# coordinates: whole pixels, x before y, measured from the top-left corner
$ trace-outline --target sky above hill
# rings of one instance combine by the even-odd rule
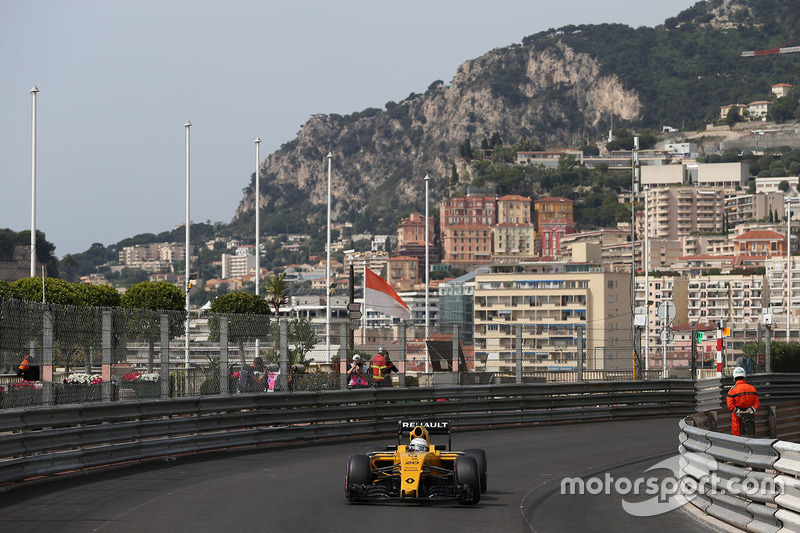
[[[410,0],[381,2],[362,0],[279,2],[272,0],[128,0],[1,0],[0,7],[0,178],[2,185],[0,227],[22,232],[31,228],[32,86],[37,86],[36,226],[56,247],[57,257],[84,251],[96,242],[108,245],[140,233],[160,233],[185,221],[185,123],[190,120],[190,208],[192,222],[230,222],[255,169],[255,137],[261,137],[261,160],[293,138],[312,114],[346,114],[404,99],[411,93],[423,93],[434,80],[450,81],[460,64],[496,48],[521,42],[525,36],[570,24],[623,23],[632,26],[655,26],[695,4],[695,0],[605,0],[534,1]],[[321,161],[320,180],[328,177]]]

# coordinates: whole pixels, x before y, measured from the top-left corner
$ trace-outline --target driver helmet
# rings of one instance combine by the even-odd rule
[[[734,380],[741,378],[745,378],[746,376],[746,371],[741,367],[736,367],[733,371],[733,376]]]
[[[409,449],[419,452],[428,452],[428,445],[427,441],[423,438],[418,437],[410,441]]]

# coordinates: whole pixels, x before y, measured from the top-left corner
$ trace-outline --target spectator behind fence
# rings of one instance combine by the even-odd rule
[[[256,392],[265,390],[265,386],[267,374],[265,371],[263,359],[257,355],[253,360],[252,365],[245,365],[241,371],[237,386],[239,392]]]
[[[363,388],[368,386],[365,376],[368,366],[362,363],[360,355],[355,354],[350,368],[347,372],[347,376],[349,379],[348,384],[348,388],[352,389]]]
[[[39,381],[39,368],[34,363],[34,357],[31,355],[25,355],[20,364],[17,371],[17,375],[26,381]]]
[[[290,366],[289,370],[288,385],[290,391],[297,391],[298,381],[295,377],[297,375],[304,374],[306,370],[305,366],[301,364],[295,364]]]

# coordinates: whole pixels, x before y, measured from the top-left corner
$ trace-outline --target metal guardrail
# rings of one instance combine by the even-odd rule
[[[681,484],[691,481],[703,490],[690,500],[691,504],[712,516],[745,531],[800,531],[800,445],[771,438],[749,438],[735,436],[717,431],[717,420],[722,420],[724,412],[697,413],[680,421]],[[779,426],[791,434],[797,434],[798,428],[775,422],[781,420],[781,413],[785,412],[794,420],[800,401],[759,409],[757,416],[773,418],[773,423],[759,425],[764,431],[776,433]],[[779,390],[768,397],[781,397],[786,392]],[[715,427],[711,430],[695,426],[704,424]],[[777,379],[779,388],[786,382],[782,379]]]
[[[241,394],[228,396],[210,396],[155,400],[138,400],[7,409],[0,412],[0,483],[11,483],[39,476],[51,476],[66,472],[126,462],[139,462],[167,456],[241,447],[394,432],[397,418],[421,417],[450,420],[454,429],[507,425],[525,425],[572,421],[585,421],[686,414],[694,411],[694,385],[689,381],[664,380],[592,383],[487,385],[443,388],[373,389],[346,391]]]

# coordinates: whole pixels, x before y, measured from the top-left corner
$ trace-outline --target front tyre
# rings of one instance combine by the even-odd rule
[[[454,480],[457,492],[457,499],[460,504],[471,505],[475,505],[480,501],[481,493],[480,479],[477,461],[473,456],[462,456],[455,459],[454,466]],[[459,490],[458,486],[467,486]]]
[[[371,462],[369,457],[365,455],[351,455],[347,461],[346,467],[345,496],[347,501],[352,502],[357,501],[356,493],[350,488],[356,485],[368,485],[372,483]]]
[[[480,480],[481,489],[481,493],[485,493],[487,489],[487,460],[485,450],[481,449],[466,449],[463,453],[468,456],[474,457],[477,463]]]

